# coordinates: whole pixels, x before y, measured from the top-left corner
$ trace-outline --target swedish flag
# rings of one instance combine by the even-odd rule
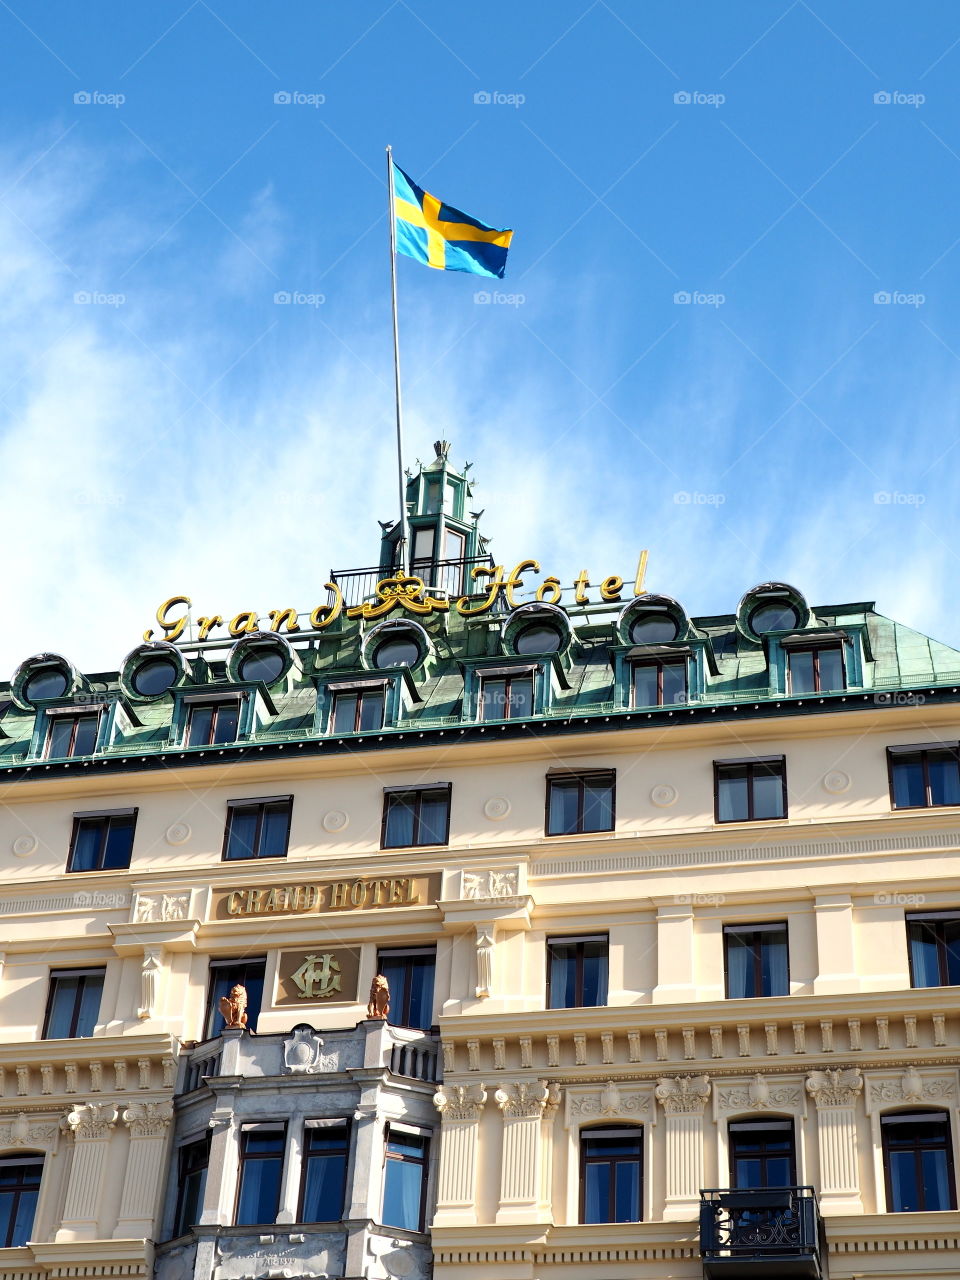
[[[467,272],[500,278],[504,276],[507,253],[513,234],[512,230],[496,230],[440,201],[413,182],[405,172],[393,164],[394,207],[396,226],[396,250],[427,266],[442,270]]]

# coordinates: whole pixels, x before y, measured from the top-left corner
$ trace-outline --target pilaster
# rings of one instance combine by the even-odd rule
[[[652,993],[653,1003],[669,1003],[694,999],[696,995],[694,975],[694,940],[693,907],[688,904],[663,905],[658,908],[656,926],[657,984]]]
[[[549,1147],[543,1132],[545,1120],[551,1121],[560,1099],[560,1089],[544,1080],[521,1080],[502,1084],[495,1092],[495,1100],[503,1115],[503,1137],[500,1204],[496,1217],[497,1224],[553,1222],[551,1210],[543,1194],[549,1182]]]
[[[703,1150],[704,1138],[703,1113],[712,1089],[707,1075],[660,1078],[654,1094],[666,1113],[666,1199],[663,1217],[665,1221],[684,1221],[696,1218],[699,1214],[700,1190],[703,1185]]]
[[[92,1240],[98,1238],[102,1191],[106,1173],[108,1152],[118,1115],[117,1108],[108,1104],[80,1103],[68,1112],[63,1122],[64,1129],[73,1135],[75,1147],[61,1223],[55,1237],[56,1242]]]
[[[810,1071],[805,1088],[813,1097],[817,1106],[820,1167],[820,1200],[825,1213],[863,1213],[857,1157],[855,1104],[863,1088],[863,1079],[858,1068]]]
[[[129,1146],[118,1222],[113,1234],[118,1239],[153,1238],[156,1212],[166,1160],[168,1130],[174,1112],[170,1102],[137,1102],[124,1109],[121,1118],[129,1130]]]
[[[441,1133],[437,1204],[434,1226],[456,1226],[473,1225],[477,1222],[476,1203],[479,1125],[487,1094],[483,1083],[471,1085],[439,1086],[432,1101],[441,1115]]]

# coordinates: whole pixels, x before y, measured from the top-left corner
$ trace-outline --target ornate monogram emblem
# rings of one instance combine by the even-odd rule
[[[425,582],[417,576],[398,576],[381,580],[377,586],[378,603],[368,602],[347,609],[348,618],[374,619],[383,617],[399,607],[411,613],[422,616],[449,610],[449,602],[425,594]]]
[[[341,965],[329,952],[319,956],[310,954],[292,976],[292,981],[297,985],[302,999],[327,998],[342,989]]]

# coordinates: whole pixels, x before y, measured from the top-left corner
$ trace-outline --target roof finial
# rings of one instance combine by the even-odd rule
[[[448,458],[451,445],[449,441],[442,440],[434,442],[436,458],[444,461]]]

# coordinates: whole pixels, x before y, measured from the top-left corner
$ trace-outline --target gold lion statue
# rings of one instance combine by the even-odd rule
[[[238,983],[230,991],[229,995],[221,997],[218,1004],[219,1009],[224,1019],[226,1028],[245,1028],[248,1020],[246,1011],[248,1000],[246,988]]]
[[[367,1013],[369,1019],[387,1020],[390,1007],[390,994],[388,982],[382,974],[376,974],[371,985]]]

